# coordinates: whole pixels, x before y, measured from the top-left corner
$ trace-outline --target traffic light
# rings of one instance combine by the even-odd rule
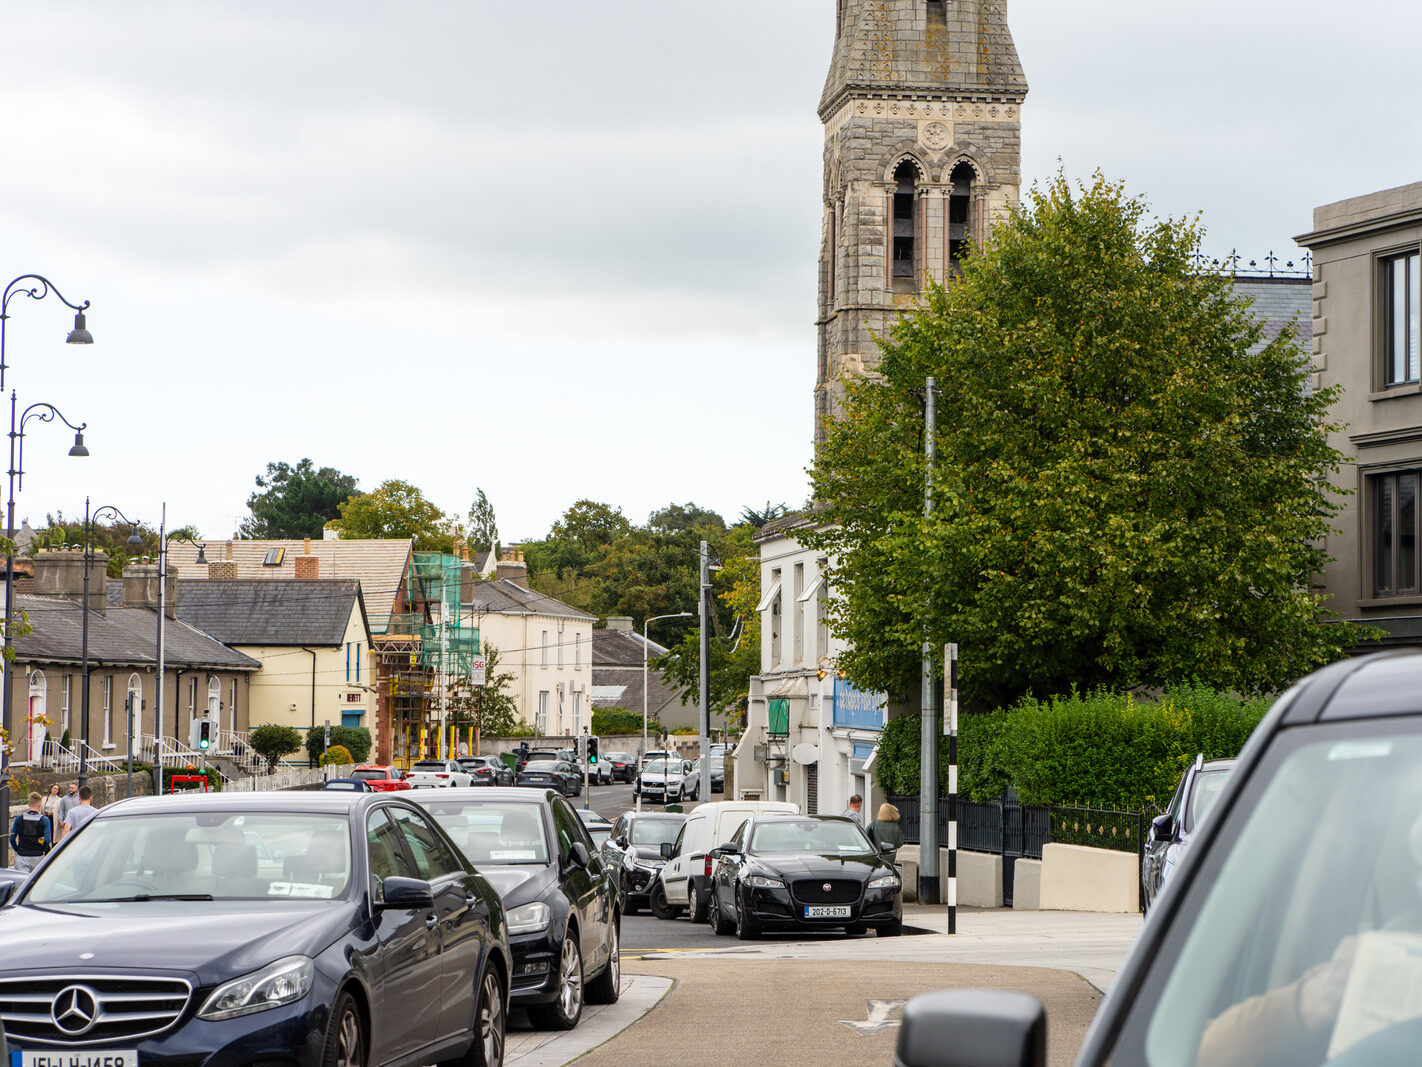
[[[198,746],[201,751],[205,751],[210,748],[212,739],[211,734],[212,724],[210,720],[205,719],[199,722],[199,731]]]
[[[587,740],[588,761],[590,765],[594,765],[598,762],[599,754],[599,739],[594,736],[590,736]]]

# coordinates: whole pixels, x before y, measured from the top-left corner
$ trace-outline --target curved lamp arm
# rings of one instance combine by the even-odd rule
[[[88,456],[88,451],[83,440],[83,431],[87,426],[87,422],[76,425],[71,422],[53,405],[46,403],[35,403],[26,408],[18,420],[16,428],[11,430],[11,436],[17,438],[17,459],[16,468],[12,473],[18,476],[18,487],[23,489],[23,461],[24,427],[26,422],[33,418],[41,422],[51,422],[57,420],[76,432],[75,443],[68,455],[75,456]]]
[[[5,325],[8,318],[8,309],[11,298],[22,295],[35,300],[44,299],[51,293],[68,307],[76,312],[74,329],[67,335],[66,344],[93,344],[92,334],[87,330],[84,312],[91,306],[87,299],[78,305],[65,298],[55,285],[43,276],[35,274],[24,274],[14,279],[6,286],[0,301],[0,390],[4,383],[4,372],[7,367],[5,359]]]

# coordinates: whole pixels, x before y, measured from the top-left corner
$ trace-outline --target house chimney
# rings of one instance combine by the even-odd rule
[[[294,580],[314,580],[319,578],[319,557],[310,553],[310,539],[306,540],[306,554],[294,558],[294,571],[293,576]]]
[[[156,611],[158,606],[159,568],[156,564],[133,563],[124,568],[122,580],[122,606],[148,608]],[[177,568],[169,566],[164,604],[165,614],[170,618],[176,618],[177,604]]]
[[[609,616],[606,620],[606,630],[630,634],[634,632],[633,627],[633,618],[629,616]]]
[[[35,579],[34,590],[37,595],[62,596],[77,600],[83,598],[84,564],[82,551],[76,548],[72,550],[58,549],[41,550],[34,555],[33,560]],[[95,551],[89,566],[89,608],[100,614],[105,614],[107,603],[107,553]]]
[[[527,564],[521,561],[499,561],[496,565],[495,578],[499,580],[508,580],[521,587],[527,589],[528,585]]]

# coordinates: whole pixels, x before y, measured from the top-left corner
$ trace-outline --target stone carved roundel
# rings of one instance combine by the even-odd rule
[[[945,149],[951,142],[951,132],[948,126],[941,122],[930,122],[923,130],[923,142],[926,147],[935,151]]]

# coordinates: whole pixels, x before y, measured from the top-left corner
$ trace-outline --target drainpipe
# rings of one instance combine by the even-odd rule
[[[316,669],[317,655],[315,651],[303,646],[301,650],[310,654],[312,658],[311,671],[311,720],[310,731],[314,732],[316,725]],[[310,733],[308,733],[308,763],[310,767],[316,765],[309,746]]]

